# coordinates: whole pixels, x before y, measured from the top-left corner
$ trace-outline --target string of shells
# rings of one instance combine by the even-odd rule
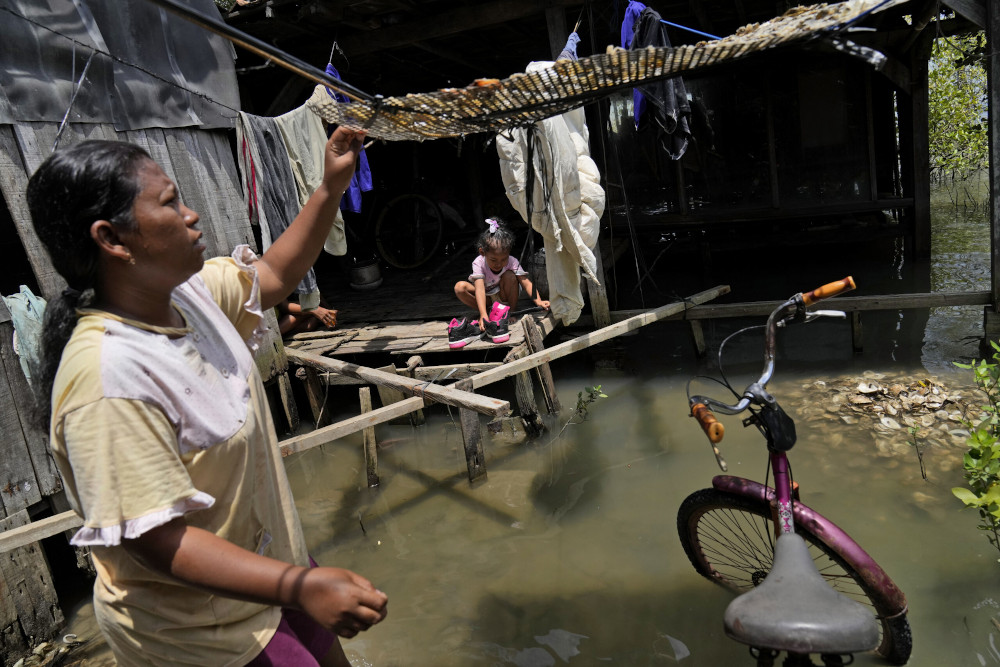
[[[934,446],[965,449],[969,434],[968,423],[975,424],[987,416],[982,408],[988,401],[986,395],[973,384],[963,384],[961,379],[949,380],[950,386],[935,376],[917,377],[867,372],[860,376],[850,376],[827,381],[820,380],[802,385],[801,404],[795,404],[795,416],[812,422],[825,421],[848,425],[868,426],[877,449],[881,454],[912,453],[914,442],[922,447]]]
[[[366,129],[371,137],[386,140],[420,140],[463,135],[486,131],[501,132],[560,114],[618,90],[684,73],[708,66],[836,30],[867,12],[883,10],[904,0],[850,0],[846,2],[797,7],[770,21],[746,25],[725,38],[676,47],[652,47],[630,50],[609,46],[606,52],[574,60],[559,60],[551,68],[515,74],[505,79],[478,79],[463,88],[447,88],[433,92],[342,103],[334,101],[320,85],[305,105],[327,122]]]

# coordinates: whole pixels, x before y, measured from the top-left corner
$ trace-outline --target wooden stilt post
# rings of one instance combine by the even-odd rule
[[[601,283],[596,283],[590,280],[586,280],[590,301],[591,312],[593,316],[595,328],[602,328],[612,323],[606,288],[606,279],[599,244],[596,244],[594,253],[596,261],[596,274]]]
[[[470,483],[486,477],[485,456],[482,444],[482,433],[479,413],[472,410],[461,408],[459,412],[469,479]],[[473,392],[473,384],[470,378],[456,383],[455,387],[462,391]]]
[[[317,370],[309,367],[305,367],[305,373],[306,377],[305,386],[308,399],[316,427],[319,428],[330,424],[330,417],[329,413],[325,408],[326,388],[325,388]]]
[[[300,419],[297,406],[294,397],[290,378],[287,371],[278,375],[277,380],[280,398],[288,424],[288,428],[289,432],[294,433],[298,428],[300,424]]]
[[[377,446],[374,425],[363,429],[364,452],[365,456],[367,477],[367,483],[369,487],[378,486],[380,481],[377,470]],[[361,387],[359,391],[360,406],[362,415],[372,411],[372,407],[371,392],[369,387]]]
[[[553,377],[548,362],[537,365],[536,369],[549,414],[556,414],[562,409],[556,391]],[[533,318],[529,316],[524,316],[521,321],[525,336],[525,342],[530,353],[538,353],[544,349],[543,339]]]
[[[690,320],[690,326],[695,347],[696,353],[698,357],[704,357],[707,351],[702,322],[699,320]]]
[[[851,313],[852,336],[852,348],[855,353],[861,353],[863,350],[863,329],[860,311],[855,311]]]
[[[538,413],[537,406],[534,395],[534,388],[529,372],[520,372],[515,377],[515,395],[525,433],[530,437],[536,437],[544,431],[545,427]],[[521,358],[527,355],[526,345],[519,345],[511,350],[505,358],[505,362]]]
[[[376,385],[380,400],[383,406],[388,405],[404,400],[405,396],[400,390],[394,388],[381,385]],[[408,424],[412,426],[417,426],[425,422],[424,414],[422,410],[418,410],[390,421],[389,423],[395,425]],[[389,365],[375,370],[409,377],[413,377],[411,372],[404,371],[402,372],[393,365]]]
[[[421,356],[415,355],[408,358],[405,373],[409,378],[415,378],[416,369],[424,364]],[[410,413],[410,421],[412,426],[416,426],[423,425],[426,421],[423,409]]]
[[[991,203],[991,305],[986,307],[984,314],[984,337],[980,345],[981,356],[989,359],[993,351],[989,341],[1000,339],[1000,274],[1000,8],[994,3],[986,2],[986,28],[988,61],[987,66],[988,81],[987,86],[988,110],[987,114],[989,145],[989,176]]]

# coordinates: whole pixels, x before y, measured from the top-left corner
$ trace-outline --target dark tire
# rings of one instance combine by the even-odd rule
[[[764,500],[744,497],[710,488],[697,491],[686,498],[679,509],[677,523],[681,543],[688,557],[698,573],[738,594],[745,592],[760,584],[771,569],[774,540],[771,508]],[[886,618],[875,602],[881,597],[866,584],[855,566],[845,560],[806,527],[796,524],[796,531],[807,543],[819,572],[837,592],[871,608],[880,624],[880,644],[875,652],[890,664],[903,665],[909,658],[913,646],[909,624],[904,614]]]
[[[400,269],[412,269],[424,264],[435,254],[441,241],[443,230],[443,218],[439,206],[430,198],[417,194],[405,194],[390,200],[382,210],[375,224],[374,237],[378,253],[388,264]]]

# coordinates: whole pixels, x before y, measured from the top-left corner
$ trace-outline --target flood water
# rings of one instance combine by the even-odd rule
[[[487,481],[468,484],[460,430],[444,409],[430,410],[424,427],[384,426],[378,428],[380,487],[367,490],[360,433],[286,460],[311,552],[319,563],[352,569],[369,578],[391,598],[388,620],[344,645],[354,665],[508,665],[530,667],[557,665],[753,665],[745,649],[722,635],[722,614],[732,596],[694,573],[677,538],[676,509],[689,493],[709,486],[718,468],[701,431],[686,415],[685,383],[692,374],[714,371],[715,359],[695,360],[684,327],[658,323],[613,345],[619,364],[599,363],[610,351],[576,355],[553,365],[564,412],[549,419],[549,433],[527,443],[516,434],[485,435]],[[778,370],[769,389],[798,421],[799,442],[790,456],[803,501],[837,523],[870,552],[907,595],[914,645],[910,666],[1000,665],[1000,555],[977,529],[977,515],[962,508],[949,489],[962,484],[963,442],[958,438],[923,451],[927,480],[904,433],[887,444],[866,419],[850,425],[823,406],[825,394],[817,382],[934,377],[950,391],[966,391],[972,379],[950,363],[975,356],[981,331],[981,306],[874,314],[865,318],[865,353],[854,355],[847,322],[825,321],[787,330],[779,349]],[[889,253],[867,271],[879,276],[881,293],[988,289],[988,219],[982,211],[955,210],[939,192],[932,263],[923,269]],[[760,437],[729,417],[722,449],[731,473],[763,481],[767,458]],[[759,370],[759,338],[733,345],[732,381],[744,383]],[[554,437],[573,411],[579,390],[599,384],[608,396],[589,406],[589,418]],[[705,329],[712,349],[730,332],[751,322],[717,321]],[[94,636],[86,605],[72,619],[70,631]],[[795,289],[758,290],[751,298],[782,299]],[[108,658],[95,648],[85,664],[105,664]],[[830,260],[828,279],[840,278],[838,261]],[[871,656],[857,656],[857,665],[881,664]]]

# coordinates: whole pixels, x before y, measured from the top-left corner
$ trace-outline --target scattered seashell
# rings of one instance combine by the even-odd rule
[[[850,398],[850,402],[855,405],[864,405],[871,404],[873,401],[865,396],[854,396]]]
[[[862,382],[858,384],[857,389],[860,392],[864,394],[868,394],[880,392],[882,390],[881,386],[874,382],[868,383]]]
[[[885,427],[894,430],[898,430],[902,428],[900,424],[896,420],[889,417],[882,417],[880,420],[880,424]]]

